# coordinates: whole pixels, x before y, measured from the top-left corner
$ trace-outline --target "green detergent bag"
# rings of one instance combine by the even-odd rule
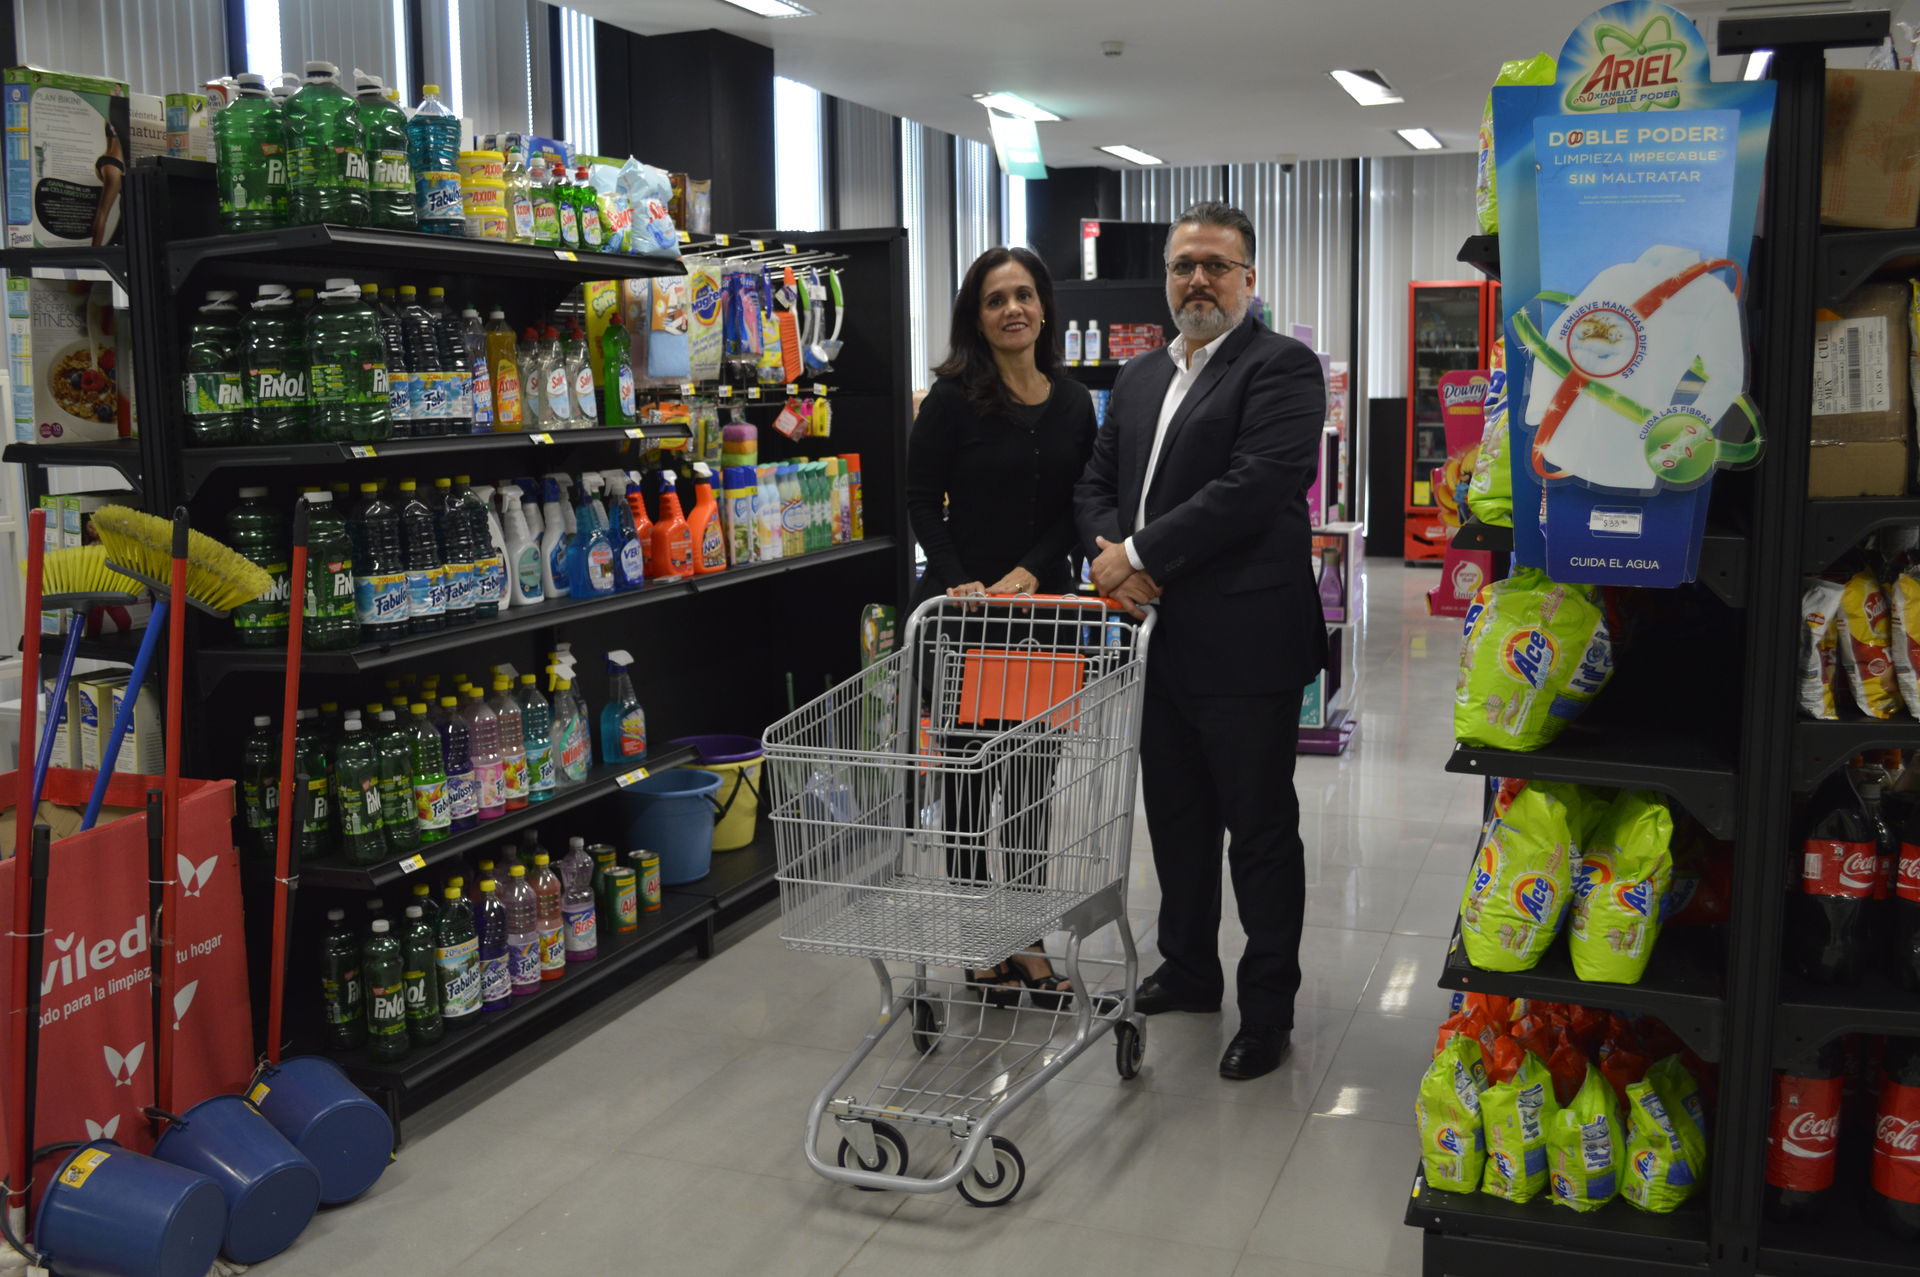
[[[1486,1146],[1486,1157],[1481,1192],[1517,1203],[1526,1203],[1546,1189],[1548,1184],[1547,1129],[1557,1109],[1551,1076],[1539,1057],[1529,1050],[1512,1080],[1491,1085],[1481,1097],[1480,1103]]]
[[[1706,1152],[1703,1136],[1694,1119],[1673,1105],[1672,1068],[1666,1068],[1666,1086],[1650,1070],[1647,1078],[1626,1087],[1629,1134],[1621,1195],[1637,1208],[1652,1213],[1669,1213],[1690,1198],[1704,1179]],[[1669,1057],[1662,1065],[1679,1065],[1678,1057]]]
[[[1520,751],[1537,749],[1551,742],[1598,694],[1612,673],[1612,651],[1608,628],[1594,587],[1557,584],[1537,569],[1522,569],[1483,588],[1467,612],[1454,709],[1455,737],[1463,744]]]
[[[1458,1033],[1441,1048],[1420,1083],[1415,1109],[1426,1181],[1432,1188],[1469,1194],[1480,1187],[1486,1156],[1480,1102],[1488,1084],[1481,1047],[1476,1040]]]
[[[1484,970],[1509,972],[1532,969],[1560,929],[1572,898],[1573,867],[1580,855],[1575,838],[1577,786],[1533,782],[1521,789],[1504,811],[1489,822],[1470,872],[1460,907],[1461,938],[1471,963]]]
[[[1569,948],[1575,972],[1582,980],[1620,984],[1637,983],[1644,973],[1659,934],[1662,907],[1672,879],[1672,816],[1662,796],[1646,791],[1628,791],[1615,799],[1584,849],[1575,881]]]
[[[1548,1166],[1553,1200],[1557,1205],[1583,1213],[1601,1209],[1618,1194],[1625,1149],[1613,1091],[1598,1068],[1589,1064],[1585,1079],[1571,1102],[1554,1113],[1547,1125]]]

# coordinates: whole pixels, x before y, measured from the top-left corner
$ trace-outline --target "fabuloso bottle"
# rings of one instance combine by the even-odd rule
[[[630,675],[632,658],[624,649],[607,652],[608,700],[600,713],[599,730],[602,761],[609,763],[644,757],[647,752],[645,715],[632,686]]]

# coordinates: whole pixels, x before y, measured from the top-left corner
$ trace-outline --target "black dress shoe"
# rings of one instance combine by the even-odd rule
[[[1231,1080],[1249,1080],[1273,1072],[1281,1063],[1290,1049],[1290,1030],[1249,1027],[1243,1026],[1230,1042],[1220,1061],[1219,1072],[1222,1077]]]
[[[1169,989],[1156,978],[1149,976],[1141,982],[1135,993],[1135,1010],[1141,1014],[1149,1016],[1165,1012],[1180,1011],[1204,1013],[1219,1012],[1221,1004],[1217,998],[1210,1002],[1181,996]]]

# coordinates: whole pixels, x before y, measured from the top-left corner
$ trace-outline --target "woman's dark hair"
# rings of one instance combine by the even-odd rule
[[[1009,262],[1019,264],[1031,274],[1042,309],[1043,323],[1034,348],[1036,368],[1050,376],[1060,363],[1054,291],[1049,271],[1035,253],[1024,247],[994,247],[981,254],[969,267],[954,300],[950,328],[950,346],[947,358],[933,370],[936,377],[955,379],[977,412],[1010,411],[1011,399],[994,360],[993,350],[980,328],[980,311],[985,280],[990,273]]]

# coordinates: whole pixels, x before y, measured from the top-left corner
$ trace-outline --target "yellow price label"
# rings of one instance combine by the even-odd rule
[[[87,1149],[75,1155],[60,1174],[57,1181],[65,1187],[77,1189],[83,1186],[92,1173],[109,1158],[110,1154],[105,1150]]]
[[[1069,367],[1081,367],[1081,361],[1075,360],[1068,360],[1064,363]]]
[[[814,387],[815,396],[820,399],[826,399],[829,393],[830,387],[826,385],[816,384]]]
[[[721,247],[727,247],[731,246],[730,236],[726,234],[720,234],[715,236],[715,243]]]
[[[785,393],[790,396],[798,393],[799,387],[797,383],[787,383],[785,387]]]
[[[682,383],[680,387],[680,392],[683,397],[690,397],[696,394],[697,388],[696,384],[692,382]]]
[[[424,869],[427,863],[423,855],[417,854],[400,862],[400,868],[403,874],[409,874]]]
[[[757,252],[764,252],[766,247],[764,240],[750,240],[752,251]]]
[[[248,1101],[257,1107],[270,1092],[271,1088],[268,1083],[263,1081],[256,1084],[248,1093]]]
[[[787,243],[782,245],[786,254],[793,255],[798,255],[799,249],[795,244]]]
[[[617,778],[617,785],[624,788],[648,778],[650,771],[644,767],[639,767]]]
[[[720,385],[717,390],[717,398],[726,399],[732,397],[733,389],[732,385]]]
[[[639,440],[646,437],[646,433],[643,429],[636,427],[629,427],[624,430],[625,437],[631,440]]]
[[[762,396],[761,388],[757,386],[747,388],[746,397],[752,400],[759,400]]]
[[[555,441],[551,433],[540,432],[531,434],[528,437],[531,443],[542,445],[550,445]]]
[[[348,448],[350,456],[355,459],[369,459],[377,456],[377,450],[371,445],[355,445]]]
[[[682,230],[677,232],[678,241],[682,244],[687,244],[691,242],[691,236],[689,232]]]
[[[578,256],[575,252],[568,250],[554,250],[555,255],[558,260],[569,262],[578,262]]]

